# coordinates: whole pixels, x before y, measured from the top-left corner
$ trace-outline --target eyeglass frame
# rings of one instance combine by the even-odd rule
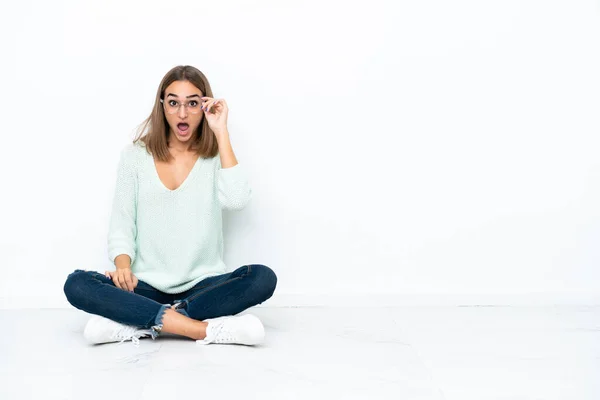
[[[167,111],[165,111],[169,114],[175,114],[179,112],[180,108],[182,105],[184,106],[186,111],[191,113],[194,114],[199,114],[197,113],[201,110],[199,108],[198,112],[194,112],[190,111],[189,106],[189,102],[191,101],[195,101],[199,103],[199,106],[201,103],[196,100],[190,100],[190,101],[183,103],[184,102],[179,102],[179,104],[177,107],[176,111],[172,113],[170,113]],[[164,106],[165,106],[164,99],[161,98],[160,101],[163,105]],[[173,101],[178,101],[173,99]]]

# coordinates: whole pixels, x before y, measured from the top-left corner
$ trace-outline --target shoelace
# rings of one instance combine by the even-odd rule
[[[212,338],[211,342],[218,343],[230,343],[234,341],[235,340],[231,332],[226,329],[224,329],[225,324],[224,321],[221,321],[216,328],[216,331],[213,338]]]
[[[139,346],[139,338],[147,335],[148,333],[145,331],[140,329],[133,326],[128,326],[121,329],[116,333],[115,338],[120,340],[120,344],[127,340],[131,340],[136,347]]]

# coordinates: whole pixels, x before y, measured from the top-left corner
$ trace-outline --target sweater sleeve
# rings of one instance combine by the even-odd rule
[[[138,184],[136,171],[132,162],[132,154],[130,148],[124,148],[121,153],[117,171],[117,176],[109,227],[108,240],[108,253],[110,261],[114,264],[115,258],[121,254],[127,254],[131,259],[132,266],[136,256],[135,241],[137,233],[136,220],[137,188]]]
[[[243,209],[252,198],[252,190],[243,167],[239,163],[232,167],[223,169],[219,155],[217,155],[217,174],[218,198],[222,209],[239,210]]]

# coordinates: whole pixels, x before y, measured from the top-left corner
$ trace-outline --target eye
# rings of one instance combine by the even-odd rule
[[[170,105],[168,106],[174,107],[178,105],[178,102],[174,100],[169,100],[168,104]]]
[[[198,102],[194,100],[191,101],[187,104],[191,107],[195,107],[194,108],[198,106]]]

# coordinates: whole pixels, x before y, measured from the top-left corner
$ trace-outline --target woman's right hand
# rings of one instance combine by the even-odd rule
[[[108,278],[112,280],[116,287],[128,291],[133,292],[138,283],[138,279],[132,272],[130,268],[119,268],[115,271],[106,271],[105,274]]]

